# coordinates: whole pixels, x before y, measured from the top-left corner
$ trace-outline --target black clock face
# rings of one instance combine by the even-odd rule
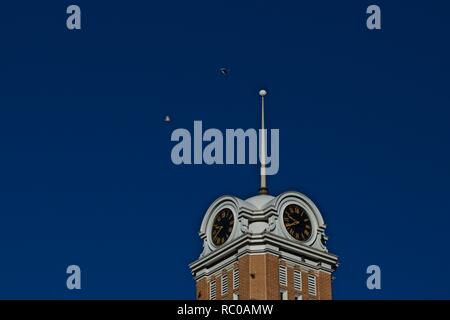
[[[293,204],[286,206],[284,211],[283,220],[285,227],[287,231],[291,236],[297,240],[302,241],[307,241],[311,237],[312,233],[312,228],[311,221],[308,215],[305,210],[300,206]]]
[[[233,230],[234,222],[234,217],[233,213],[230,209],[226,208],[220,211],[215,217],[213,223],[211,235],[212,241],[214,245],[219,246],[225,243],[230,236]]]

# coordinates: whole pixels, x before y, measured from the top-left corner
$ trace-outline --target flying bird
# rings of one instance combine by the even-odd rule
[[[231,71],[227,68],[223,67],[219,69],[219,71],[220,75],[224,76],[228,76],[230,72]]]

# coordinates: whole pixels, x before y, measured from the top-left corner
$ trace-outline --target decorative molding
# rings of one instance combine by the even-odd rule
[[[336,268],[338,257],[332,254],[299,244],[295,244],[287,240],[269,233],[258,235],[254,235],[248,234],[244,235],[220,249],[209,254],[190,264],[190,268],[193,274],[197,278],[206,275],[211,275],[217,270],[226,266],[236,261],[243,255],[260,254],[266,253],[275,255],[305,267],[329,272],[333,272]]]
[[[244,200],[231,196],[223,196],[215,200],[208,209],[203,219],[199,234],[203,242],[203,250],[199,259],[189,265],[192,273],[196,279],[211,275],[224,268],[233,268],[235,263],[244,255],[271,254],[281,258],[290,263],[309,270],[331,273],[338,267],[338,257],[328,252],[325,245],[328,238],[325,234],[326,225],[319,210],[311,200],[300,192],[290,191],[274,197],[258,198],[258,196]],[[282,217],[284,208],[292,202],[301,206],[307,211],[313,224],[313,236],[306,243],[294,239],[283,229],[284,225]],[[210,241],[211,224],[216,214],[223,208],[230,208],[234,215],[235,223],[232,233],[227,241],[222,246],[216,247]]]

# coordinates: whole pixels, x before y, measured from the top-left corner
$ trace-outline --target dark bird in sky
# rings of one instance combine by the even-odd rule
[[[219,69],[219,73],[223,76],[228,76],[230,72],[231,71],[227,68],[223,67]]]

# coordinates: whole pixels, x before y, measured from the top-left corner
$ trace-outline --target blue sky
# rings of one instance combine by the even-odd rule
[[[318,205],[328,226],[329,250],[340,256],[341,266],[335,275],[334,294],[335,299],[389,299],[450,298],[450,278],[442,276],[450,266],[447,235],[450,221],[450,194],[449,59],[449,4],[444,1],[376,1],[382,11],[382,31],[368,31],[365,26],[367,1],[168,1],[132,1],[122,2],[100,1],[76,1],[82,11],[82,30],[69,32],[65,26],[67,1],[24,1],[3,4],[0,19],[0,298],[94,298],[195,299],[194,284],[188,266],[201,253],[201,242],[197,235],[203,215],[211,202],[225,193],[244,198],[256,195],[259,181],[257,166],[174,166],[170,159],[170,133],[178,127],[192,130],[194,120],[202,120],[205,128],[257,128],[259,124],[259,88],[267,88],[267,127],[280,129],[280,172],[267,180],[272,196],[291,189],[307,194]],[[65,268],[72,263],[82,268],[82,291],[67,291]],[[367,265],[378,264],[382,271],[382,291],[368,291],[365,284]],[[221,66],[231,69],[228,77],[219,76]],[[167,113],[174,119],[170,124],[161,121]]]

